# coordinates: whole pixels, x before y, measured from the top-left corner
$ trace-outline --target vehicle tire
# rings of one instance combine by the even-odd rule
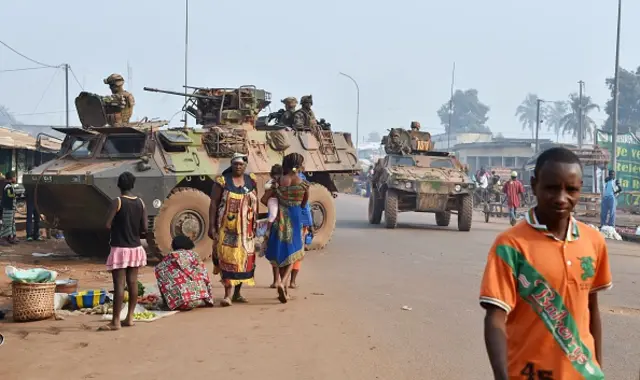
[[[378,190],[372,189],[369,199],[368,212],[368,219],[370,224],[374,224],[376,225],[381,223],[383,210],[383,203],[378,194]]]
[[[386,193],[384,214],[386,228],[390,229],[394,229],[397,227],[398,207],[398,195],[395,190],[389,189]]]
[[[459,203],[458,214],[458,231],[470,231],[472,223],[473,213],[473,201],[471,195],[467,194],[466,195],[462,195]]]
[[[439,212],[435,213],[436,224],[439,226],[443,226],[444,227],[449,226],[451,217],[451,213],[449,212]]]
[[[210,197],[197,189],[189,188],[178,188],[173,190],[162,206],[159,213],[155,218],[152,231],[147,236],[147,242],[151,251],[160,258],[171,252],[171,244],[174,237],[178,235],[185,235],[192,239],[195,245],[195,250],[203,260],[211,256],[212,252],[213,241],[208,237]]]
[[[311,214],[313,222],[313,239],[310,245],[306,247],[308,251],[319,250],[324,248],[330,241],[334,233],[336,222],[336,212],[334,199],[328,189],[322,185],[317,183],[312,183],[309,189],[309,194],[308,203],[311,209]]]
[[[107,258],[110,252],[110,244],[109,246],[110,235],[108,230],[93,230],[69,229],[67,230],[63,230],[65,241],[71,250],[79,256],[86,257]]]

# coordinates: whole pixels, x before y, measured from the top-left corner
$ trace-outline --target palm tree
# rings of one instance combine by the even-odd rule
[[[528,93],[524,101],[517,107],[515,115],[517,116],[521,124],[522,124],[523,130],[530,129],[532,134],[532,139],[535,138],[536,121],[537,105],[537,101],[538,97],[536,94]]]
[[[562,133],[563,135],[571,133],[572,137],[578,138],[580,107],[583,111],[582,115],[583,121],[583,142],[587,137],[591,137],[596,126],[594,121],[587,115],[592,111],[597,109],[599,112],[600,106],[592,102],[591,97],[587,96],[583,96],[582,100],[582,104],[580,104],[580,97],[576,92],[569,95],[569,104],[571,109],[569,113],[565,114],[560,121],[560,125],[562,126]]]
[[[567,106],[568,106],[566,101],[556,101],[550,104],[549,103],[545,104],[545,111],[547,122],[547,126],[549,131],[553,130],[556,135],[556,142],[559,142],[559,135],[562,130],[562,126],[561,121],[563,117],[567,114]]]

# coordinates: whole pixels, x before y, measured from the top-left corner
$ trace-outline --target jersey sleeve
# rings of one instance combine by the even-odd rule
[[[488,255],[484,273],[481,284],[479,301],[481,305],[491,305],[496,306],[504,310],[508,313],[515,307],[517,296],[517,284],[512,269],[507,263],[498,253],[498,249],[507,245],[507,239],[500,235],[494,243]]]
[[[604,238],[599,246],[598,257],[596,265],[595,275],[593,281],[590,292],[596,292],[609,289],[612,287],[612,277],[610,269],[608,250]]]

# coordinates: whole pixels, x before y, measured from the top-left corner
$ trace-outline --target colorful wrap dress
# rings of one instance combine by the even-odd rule
[[[213,254],[213,263],[220,272],[222,284],[234,286],[244,283],[251,286],[255,285],[254,276],[256,263],[255,246],[255,240],[257,228],[257,208],[258,204],[256,180],[253,174],[244,174],[244,186],[236,187],[232,179],[232,174],[229,173],[216,178],[216,183],[223,189],[220,203],[218,207],[216,218],[217,224],[217,239],[214,243]]]
[[[304,181],[297,185],[282,186],[274,190],[277,197],[279,205],[277,218],[273,224],[267,247],[266,257],[274,266],[281,267],[287,266],[295,263],[303,258],[305,254],[303,232],[303,209],[301,205],[304,195],[310,185]]]
[[[189,310],[201,306],[213,306],[212,288],[207,271],[200,261],[197,253],[190,250],[177,250],[164,257],[160,263],[155,267],[155,275],[159,289],[166,303],[170,310]]]

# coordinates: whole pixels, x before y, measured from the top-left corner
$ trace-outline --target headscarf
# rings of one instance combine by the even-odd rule
[[[245,164],[248,162],[248,156],[241,153],[234,153],[233,157],[231,159],[231,164],[233,164],[237,162],[241,162]]]

